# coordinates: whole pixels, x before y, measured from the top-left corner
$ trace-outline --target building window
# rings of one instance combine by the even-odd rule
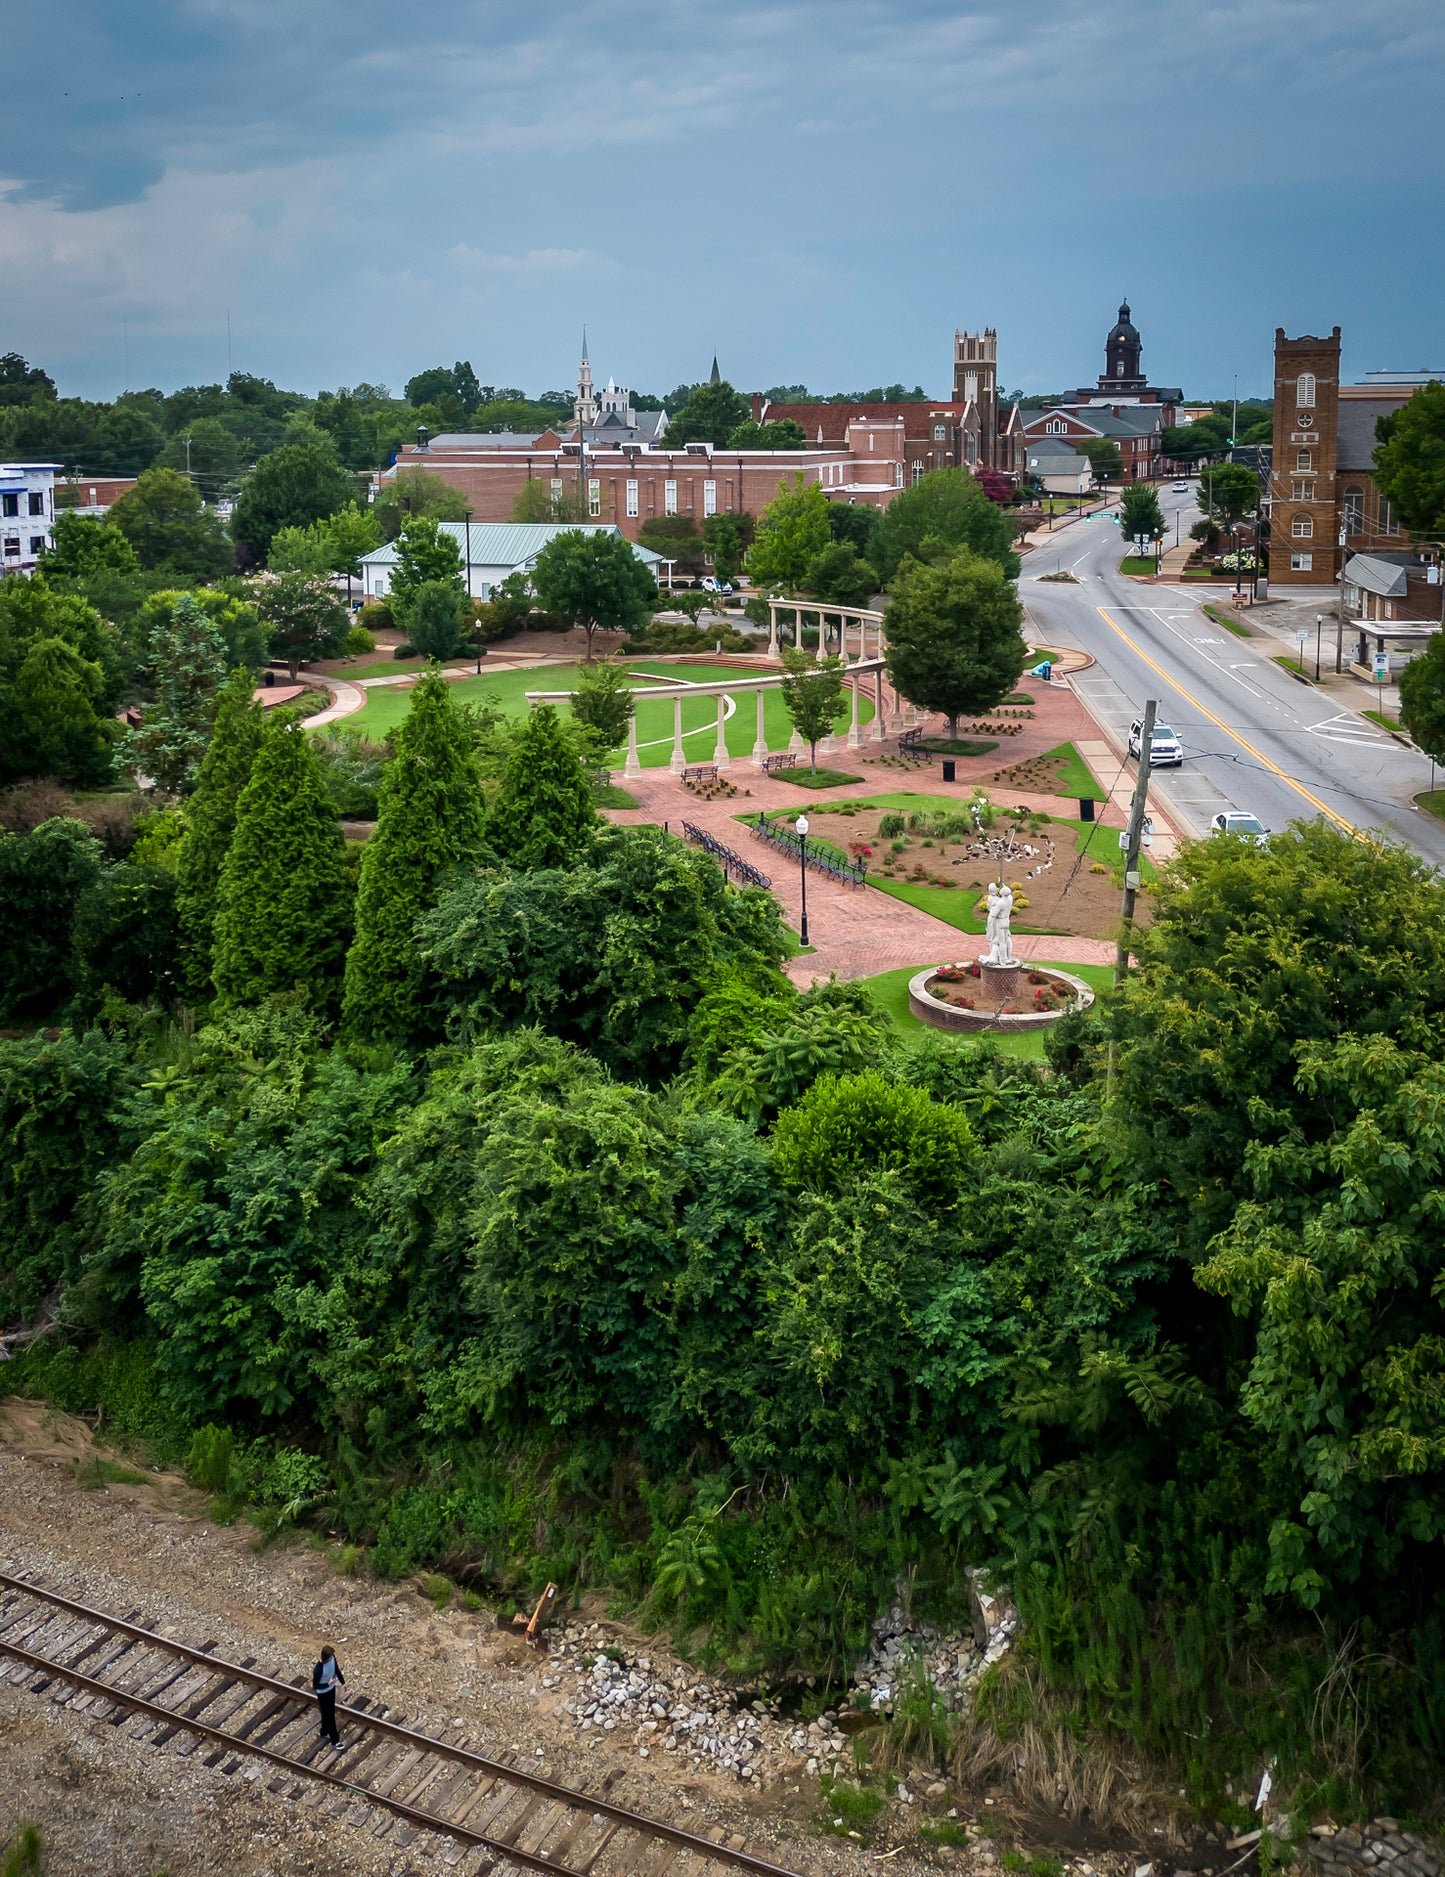
[[[936,423],[933,428],[933,437],[935,441],[946,441],[947,437],[947,425],[940,423]]]
[[[965,446],[965,459],[967,463],[973,464],[977,458],[976,437],[971,433],[967,433],[964,440]]]
[[[1292,500],[1313,501],[1315,497],[1315,484],[1313,479],[1304,479],[1296,478],[1292,484]]]
[[[678,485],[675,479],[669,478],[664,480],[664,511],[666,515],[676,515],[678,511]]]
[[[4,557],[18,557],[20,552],[20,543],[18,537],[6,537],[4,541]]]
[[[1301,539],[1311,539],[1314,531],[1313,519],[1308,515],[1297,515],[1292,518],[1291,533],[1294,538]]]
[[[915,459],[912,464],[912,479],[915,484],[919,481],[925,473],[925,467],[922,461]]]
[[[0,497],[0,514],[7,518],[17,517],[19,513],[19,498],[17,494],[7,493]]]
[[[894,484],[895,488],[902,488],[904,483],[903,462],[900,460],[895,462],[894,471]]]
[[[1046,426],[1046,433],[1053,435],[1063,435],[1065,430],[1065,425],[1063,421],[1058,419],[1053,419],[1048,422]]]
[[[1342,524],[1346,535],[1356,534],[1362,531],[1364,518],[1364,490],[1362,485],[1352,484],[1344,488],[1342,502]]]
[[[1290,564],[1292,571],[1312,571],[1312,552],[1293,552],[1291,556]]]
[[[29,515],[34,516],[43,516],[45,512],[45,500],[43,492],[30,492],[29,497]]]
[[[1303,373],[1298,377],[1296,403],[1300,408],[1309,408],[1314,406],[1316,401],[1316,376],[1311,373]]]
[[[44,535],[30,536],[30,551],[32,555],[38,555],[44,552],[46,545],[46,539]]]
[[[636,518],[639,513],[639,483],[637,479],[628,479],[626,483],[626,513],[629,518]]]
[[[1382,497],[1380,501],[1380,527],[1382,534],[1393,535],[1398,532],[1398,524],[1392,504],[1386,499]]]
[[[601,484],[600,479],[588,479],[588,508],[589,516],[596,517],[601,515]]]
[[[717,482],[712,479],[704,479],[703,486],[703,512],[705,518],[715,515],[717,506]]]
[[[1313,470],[1313,453],[1311,449],[1302,448],[1297,451],[1296,470]]]
[[[559,477],[555,477],[550,480],[550,492],[554,512],[560,512],[563,496],[563,480]]]

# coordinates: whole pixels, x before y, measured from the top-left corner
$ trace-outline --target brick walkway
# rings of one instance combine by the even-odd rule
[[[800,987],[835,973],[840,979],[862,978],[911,965],[917,967],[978,956],[982,940],[870,886],[851,887],[809,871],[807,888],[810,934],[815,952],[793,960],[788,973]],[[765,776],[736,761],[728,777],[739,790],[738,797],[708,803],[693,796],[665,769],[651,769],[626,785],[639,801],[639,809],[607,811],[618,824],[670,824],[677,833],[684,818],[740,853],[771,876],[775,895],[791,928],[798,930],[801,908],[799,870],[788,859],[752,840],[735,815],[782,808],[821,812],[831,793],[801,789],[782,776]],[[1035,681],[1029,686],[1038,700],[1035,720],[988,757],[958,759],[959,780],[943,784],[937,764],[906,773],[859,752],[839,752],[828,764],[863,775],[859,788],[835,792],[841,798],[904,792],[966,799],[980,783],[1001,806],[1025,803],[1073,819],[1078,803],[1008,789],[990,780],[997,769],[1093,732],[1093,724],[1070,691],[1048,691]],[[1112,964],[1115,950],[1109,941],[1071,936],[1016,935],[1015,949],[1020,958],[1068,964]],[[1101,808],[1100,820],[1122,828],[1125,817],[1114,800]]]

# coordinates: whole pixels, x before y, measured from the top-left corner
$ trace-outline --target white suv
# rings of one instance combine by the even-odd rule
[[[1151,767],[1180,766],[1185,758],[1182,747],[1173,729],[1168,725],[1156,720],[1151,737]],[[1142,719],[1135,719],[1131,724],[1128,742],[1128,755],[1136,759],[1140,753],[1143,727]]]
[[[1225,812],[1216,814],[1210,821],[1211,835],[1236,835],[1262,846],[1267,844],[1268,832],[1256,816],[1242,812]]]

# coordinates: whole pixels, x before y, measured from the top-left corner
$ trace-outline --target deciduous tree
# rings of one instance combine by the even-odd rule
[[[354,482],[338,461],[333,443],[324,433],[313,431],[310,439],[286,444],[262,457],[240,488],[231,524],[234,540],[248,551],[253,563],[265,563],[274,535],[283,528],[303,528],[342,509],[354,496]]]
[[[750,402],[725,381],[696,386],[687,401],[669,421],[666,437],[667,445],[680,448],[688,442],[710,442],[716,447],[723,447],[733,432],[750,418]]]
[[[806,433],[796,421],[788,419],[754,423],[750,418],[736,427],[727,437],[726,447],[735,450],[798,450],[806,448],[808,444]]]
[[[635,704],[627,673],[616,663],[605,660],[584,667],[579,671],[572,701],[573,718],[589,732],[596,759],[600,763],[626,740],[635,709]]]
[[[594,632],[598,629],[626,632],[646,621],[657,599],[657,587],[649,570],[623,536],[603,531],[589,533],[579,530],[557,534],[536,557],[531,580],[542,609],[582,629],[586,639],[586,659],[591,661]]]
[[[462,492],[422,467],[409,465],[397,469],[394,478],[384,484],[371,509],[385,540],[395,540],[408,517],[426,515],[437,521],[465,521],[468,503]]]
[[[268,629],[271,655],[286,662],[293,681],[302,665],[339,656],[345,647],[348,631],[347,615],[327,581],[294,571],[255,581],[252,590],[257,611]]]
[[[829,502],[819,482],[809,482],[801,471],[781,482],[779,492],[758,517],[754,540],[746,558],[749,577],[759,587],[791,593],[804,584],[810,564],[830,545]]]
[[[193,484],[184,475],[167,468],[152,468],[140,475],[134,487],[118,498],[107,513],[107,525],[117,529],[130,542],[143,568],[168,570],[187,580],[206,580],[231,570],[234,564],[232,551],[213,512],[209,510]]]
[[[990,709],[1014,689],[1023,670],[1026,649],[1021,632],[1022,610],[1015,587],[996,562],[964,548],[938,564],[906,561],[897,573],[885,617],[888,674],[898,693],[926,711],[939,711],[948,718],[950,737],[956,737],[959,716]]]
[[[1017,578],[1019,559],[1013,550],[1014,524],[987,495],[968,470],[953,468],[933,471],[897,495],[881,515],[873,541],[872,551],[882,586],[889,587],[905,555],[930,560],[962,546],[995,562],[1009,578]]]
[[[483,805],[468,738],[445,678],[430,672],[417,683],[410,710],[393,737],[393,754],[382,775],[376,828],[363,849],[354,940],[346,958],[343,1021],[352,1034],[373,1038],[413,1038],[426,1026],[422,1000],[423,972],[415,941],[416,922],[434,905],[450,879],[479,860],[483,850]]]
[[[427,582],[408,591],[398,613],[399,620],[414,651],[426,657],[441,660],[453,658],[466,650],[470,640],[471,606],[464,591],[452,583]]]
[[[785,669],[781,689],[784,705],[797,733],[809,745],[811,770],[816,773],[817,742],[830,733],[845,712],[842,661],[832,655],[818,663],[806,649],[783,648],[781,654]]]
[[[1233,524],[1254,511],[1260,501],[1260,484],[1256,471],[1242,464],[1232,463],[1209,464],[1201,471],[1196,499],[1204,515],[1215,519],[1226,525]]]
[[[1374,453],[1375,477],[1380,493],[1392,504],[1400,519],[1412,533],[1438,539],[1445,530],[1445,384],[1435,382],[1418,387],[1405,405],[1376,420],[1379,445]]]
[[[1400,720],[1414,742],[1438,763],[1445,763],[1445,633],[1434,633],[1421,652],[1409,660],[1400,673]]]

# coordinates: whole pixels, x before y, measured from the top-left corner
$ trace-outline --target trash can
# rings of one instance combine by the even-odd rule
[[[956,764],[954,760],[946,758],[942,760],[942,779],[946,782],[954,782],[956,778]]]
[[[1080,821],[1084,823],[1093,823],[1095,819],[1095,802],[1093,798],[1079,798]]]

